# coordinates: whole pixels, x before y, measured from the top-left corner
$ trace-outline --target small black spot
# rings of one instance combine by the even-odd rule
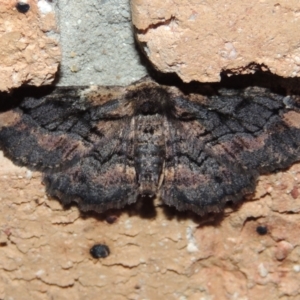
[[[30,5],[21,1],[16,4],[16,9],[19,11],[17,12],[24,13],[28,12],[29,8],[30,10]]]
[[[266,226],[259,225],[261,226],[257,226],[256,231],[259,235],[263,235],[267,234],[268,230]]]
[[[219,184],[221,184],[223,181],[223,179],[219,176],[215,176],[215,181]]]
[[[114,215],[110,215],[106,217],[106,222],[110,224],[112,224],[116,222],[118,218],[118,216]]]
[[[91,254],[93,258],[103,258],[107,257],[110,253],[108,246],[101,244],[95,244],[90,250],[90,254]]]

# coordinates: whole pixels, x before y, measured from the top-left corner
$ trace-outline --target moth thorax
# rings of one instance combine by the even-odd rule
[[[153,115],[141,115],[136,119],[135,150],[135,165],[138,184],[139,182],[139,193],[142,195],[154,196],[157,192],[162,172],[165,155],[165,139],[163,125],[163,116],[157,114]]]

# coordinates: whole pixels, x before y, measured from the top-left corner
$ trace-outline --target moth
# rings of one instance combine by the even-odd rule
[[[236,203],[246,195],[253,193],[259,175],[289,167],[293,163],[300,159],[300,107],[299,97],[276,94],[265,88],[253,87],[238,90],[228,89],[219,89],[215,95],[209,96],[193,92],[187,93],[175,87],[161,85],[147,78],[126,87],[55,87],[49,94],[35,97],[25,97],[12,109],[3,109],[0,113],[0,147],[6,156],[18,165],[43,172],[43,180],[49,195],[59,198],[64,205],[76,201],[82,211],[92,210],[100,212],[113,208],[121,208],[128,204],[136,202],[139,197],[159,197],[164,204],[175,207],[179,210],[191,210],[201,215],[210,212],[220,212],[228,201]]]

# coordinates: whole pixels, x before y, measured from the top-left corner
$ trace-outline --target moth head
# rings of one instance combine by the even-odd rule
[[[165,89],[156,87],[153,87],[149,88],[145,88],[137,93],[135,100],[136,113],[139,114],[145,115],[162,114],[166,111],[166,108],[168,101],[167,102],[168,97],[168,93]]]

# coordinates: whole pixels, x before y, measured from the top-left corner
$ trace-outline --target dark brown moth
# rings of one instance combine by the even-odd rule
[[[294,162],[300,159],[300,118],[299,101],[297,97],[275,94],[264,88],[252,87],[240,90],[219,90],[216,96],[206,96],[195,93],[186,94],[174,87],[163,86],[147,79],[126,87],[56,88],[48,95],[36,98],[26,97],[16,108],[0,112],[0,147],[9,158],[19,165],[43,172],[48,194],[59,198],[64,205],[76,201],[82,211],[91,210],[102,212],[111,208],[119,208],[136,201],[139,196],[158,196],[162,202],[179,210],[191,210],[201,215],[210,212],[219,212],[228,201],[236,202],[255,190],[258,175],[288,167]]]

